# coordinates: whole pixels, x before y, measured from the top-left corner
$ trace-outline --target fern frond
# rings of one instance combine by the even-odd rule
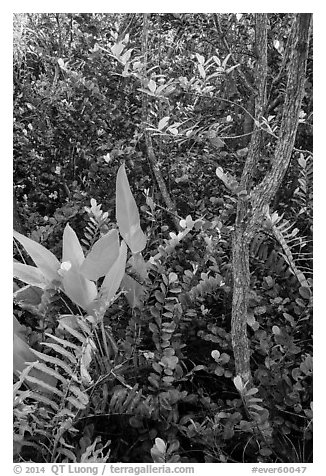
[[[42,342],[43,345],[50,348],[54,350],[58,353],[65,357],[73,364],[77,364],[77,360],[75,356],[64,348],[57,344],[46,342]]]
[[[263,231],[256,234],[251,243],[250,248],[250,252],[251,256],[261,261],[270,272],[287,277],[294,275],[301,286],[310,288],[310,285],[305,274],[304,266],[300,264],[309,262],[312,258],[311,252],[305,248],[311,241],[306,237],[299,236],[299,229],[295,227],[295,224],[283,218],[283,215],[279,216],[276,211],[272,215],[266,214],[266,219],[263,225]],[[271,238],[279,244],[279,250],[274,245],[271,250]],[[302,251],[303,247],[305,251]]]
[[[80,341],[83,345],[85,343],[86,339],[80,332],[74,329],[67,324],[62,320],[60,320],[59,325],[59,327],[61,327],[74,337]],[[78,323],[78,320],[77,321]]]
[[[63,418],[67,418],[67,417],[71,418],[75,418],[75,413],[71,411],[73,410],[66,408],[62,408],[64,409],[59,410],[57,414],[56,413],[56,418],[60,419]]]
[[[65,347],[69,347],[76,350],[79,349],[78,345],[75,344],[71,342],[60,338],[54,335],[49,333],[45,333],[46,336],[54,340],[65,348]]]
[[[35,368],[45,373],[50,376],[52,376],[56,379],[61,381],[64,385],[67,385],[68,383],[67,379],[60,374],[60,373],[41,362],[37,361],[33,363],[33,368]]]
[[[310,218],[312,218],[313,196],[313,162],[311,154],[305,159],[302,153],[298,159],[299,171],[298,187],[295,190],[293,196],[293,201],[299,208],[298,215],[306,214]]]
[[[282,255],[289,266],[291,270],[296,277],[301,286],[305,287],[310,288],[310,286],[304,274],[298,267],[295,261],[290,247],[287,242],[282,230],[278,227],[274,225],[272,228],[273,233],[276,239],[282,247],[284,253]]]
[[[110,452],[105,456],[103,455],[103,451],[109,446],[111,442],[110,440],[105,443],[103,447],[102,444],[99,449],[96,449],[97,444],[101,444],[101,437],[97,436],[91,445],[88,446],[80,457],[80,461],[78,462],[85,463],[103,463],[107,462],[110,456]]]
[[[66,363],[59,359],[37,351],[35,349],[31,349],[34,354],[42,360],[46,362],[51,363],[56,366],[58,366],[64,370],[72,379],[77,380],[79,380],[78,379],[75,374],[75,370],[70,367]]]
[[[89,402],[89,399],[87,394],[83,392],[77,387],[74,385],[70,385],[69,390],[70,391],[78,398],[80,402],[86,406]]]
[[[70,395],[71,396],[67,397],[67,401],[74,405],[78,410],[83,410],[87,407],[86,406],[83,402],[81,402],[76,398]]]
[[[121,387],[120,386],[116,388],[111,398],[109,409],[111,413],[128,414],[137,413],[137,408],[143,399],[142,391],[138,389],[138,384],[130,389],[129,388]]]
[[[58,405],[52,400],[42,394],[35,392],[31,392],[30,398],[37,401],[42,403],[48,407],[51,407],[54,411],[56,415],[57,415],[60,409],[59,405]]]
[[[221,275],[212,276],[208,276],[203,273],[202,278],[197,285],[191,288],[191,290],[187,293],[192,301],[199,297],[203,297],[209,294],[213,294],[224,285]]]
[[[27,382],[29,382],[35,384],[39,387],[43,388],[49,392],[55,394],[61,398],[64,398],[64,396],[63,392],[62,392],[56,388],[46,383],[42,380],[38,378],[33,377],[29,375],[26,378]]]
[[[108,231],[108,212],[103,212],[101,209],[101,204],[97,205],[96,199],[91,198],[91,208],[85,207],[85,211],[87,212],[88,216],[88,222],[84,229],[84,238],[80,241],[86,245],[89,250],[100,236]]]

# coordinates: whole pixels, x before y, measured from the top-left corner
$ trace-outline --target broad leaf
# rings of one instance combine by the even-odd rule
[[[14,238],[18,240],[22,245],[30,256],[36,265],[46,278],[50,281],[58,278],[57,271],[60,267],[60,263],[53,253],[48,250],[40,244],[28,238],[14,230]]]
[[[96,281],[100,277],[105,276],[119,255],[119,238],[117,230],[114,229],[99,239],[93,246],[89,254],[88,254],[80,268],[81,273],[88,279]]]
[[[125,273],[126,262],[127,254],[127,248],[126,243],[122,240],[121,244],[118,258],[117,259],[105,277],[102,284],[101,289],[100,298],[107,306],[115,295],[120,285],[122,279]]]
[[[62,261],[65,262],[70,262],[72,266],[73,270],[77,270],[84,260],[84,253],[82,249],[81,245],[76,234],[69,224],[67,224],[64,230],[63,236],[63,240]]]
[[[70,270],[66,271],[62,274],[63,278],[62,281],[65,294],[76,304],[83,308],[86,311],[88,306],[97,296],[97,291],[95,283],[87,279],[79,272],[71,268]]]
[[[135,307],[141,308],[142,304],[141,299],[145,291],[144,285],[143,286],[130,276],[125,273],[121,283],[121,289],[126,292],[126,298],[129,304],[132,309],[137,308]]]
[[[121,235],[133,253],[141,252],[146,246],[146,237],[141,229],[138,209],[130,188],[124,165],[123,163],[118,170],[116,185],[116,216],[119,229]]]
[[[36,359],[29,346],[25,340],[22,334],[14,333],[13,340],[13,372],[15,375],[19,375],[19,373],[23,371],[26,366],[26,363],[30,362],[34,362]]]
[[[45,288],[47,281],[45,277],[38,267],[31,266],[20,263],[14,262],[13,265],[13,278],[17,278],[27,284],[33,285],[41,288]]]

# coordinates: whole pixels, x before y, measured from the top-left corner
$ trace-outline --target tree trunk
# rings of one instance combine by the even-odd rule
[[[146,93],[142,93],[142,121],[148,157],[150,163],[158,186],[168,211],[172,215],[175,226],[177,230],[180,230],[179,220],[177,217],[177,213],[175,205],[170,196],[160,169],[157,162],[150,133],[146,128],[146,125],[148,117],[148,97]],[[143,17],[144,22],[143,27],[142,46],[143,62],[143,81],[142,88],[146,88],[148,48],[148,14],[144,12]]]
[[[246,329],[248,316],[247,312],[248,298],[248,293],[250,285],[249,250],[250,241],[259,229],[268,210],[269,204],[279,187],[289,164],[297,130],[301,103],[304,92],[305,73],[308,49],[311,14],[295,14],[292,41],[289,45],[290,51],[290,59],[288,67],[288,78],[282,120],[276,146],[274,160],[270,170],[256,187],[252,188],[253,175],[261,154],[261,137],[262,131],[258,125],[266,107],[267,46],[267,14],[256,14],[256,49],[257,53],[256,76],[256,82],[257,94],[255,107],[256,125],[252,137],[247,158],[241,178],[241,188],[247,191],[248,199],[238,198],[237,213],[232,245],[233,271],[232,331],[231,330],[236,372],[244,382],[251,382],[250,355],[250,349]]]
[[[247,308],[248,302],[247,298],[250,284],[249,255],[249,247],[248,240],[245,234],[245,228],[237,227],[233,235],[232,250],[233,284],[232,319],[231,332],[236,371],[236,374],[241,376],[244,382],[251,380],[250,367],[250,353],[249,344],[247,336]]]

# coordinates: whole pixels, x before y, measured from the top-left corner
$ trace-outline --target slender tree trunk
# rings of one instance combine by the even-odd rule
[[[237,227],[234,232],[232,246],[233,287],[232,312],[232,330],[231,330],[233,350],[237,375],[240,375],[245,382],[251,380],[250,365],[250,353],[249,344],[247,336],[247,310],[248,302],[247,298],[249,290],[250,284],[249,255],[249,249],[248,238],[246,235],[245,228]]]
[[[268,211],[269,204],[279,187],[285,174],[290,161],[298,125],[300,109],[304,91],[305,73],[308,49],[311,14],[295,14],[292,41],[289,45],[288,81],[285,96],[283,114],[272,167],[258,185],[253,188],[253,174],[258,163],[261,150],[261,129],[256,126],[253,133],[247,158],[241,178],[241,188],[247,191],[247,199],[239,198],[237,206],[237,213],[232,245],[233,267],[233,282],[232,321],[231,330],[236,372],[244,382],[251,382],[250,355],[250,348],[246,330],[248,315],[247,311],[248,301],[248,293],[250,285],[249,250],[250,241],[261,227],[262,222]],[[257,92],[255,108],[256,123],[263,116],[266,105],[267,47],[267,14],[256,14],[256,49],[257,53],[256,76],[256,84]]]
[[[158,186],[168,211],[171,213],[176,229],[180,230],[179,222],[175,205],[171,198],[157,161],[154,150],[152,139],[150,132],[146,129],[146,125],[148,117],[148,97],[146,93],[142,93],[142,120],[146,145],[148,157],[150,163]],[[142,88],[146,88],[148,49],[148,13],[143,13],[143,30],[142,43],[143,65],[143,83]]]
[[[250,202],[239,198],[237,205],[237,212],[234,232],[232,244],[233,284],[232,317],[231,331],[236,373],[241,376],[244,381],[251,381],[250,360],[250,350],[247,335],[247,316],[248,296],[250,285],[249,252],[250,238],[248,231],[248,218],[251,206]],[[267,14],[256,14],[256,50],[257,58],[255,76],[256,95],[255,102],[255,117],[258,124],[265,106],[266,98],[267,60],[267,31],[268,21]],[[256,123],[251,139],[247,158],[241,178],[241,189],[249,191],[251,185],[252,177],[254,170],[259,158],[261,139],[261,131]]]

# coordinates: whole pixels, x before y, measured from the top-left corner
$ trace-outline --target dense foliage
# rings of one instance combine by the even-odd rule
[[[292,159],[263,225],[250,244],[250,289],[248,318],[253,386],[248,389],[236,374],[231,337],[232,282],[231,255],[236,205],[239,194],[237,179],[241,175],[254,123],[255,18],[253,14],[151,14],[145,32],[143,14],[82,14],[18,14],[14,16],[14,365],[14,457],[16,461],[51,462],[75,461],[153,462],[312,462],[312,43],[309,50],[304,96]],[[261,159],[253,180],[258,181],[270,168],[282,114],[287,77],[287,44],[291,35],[292,14],[268,14],[268,107],[260,126],[264,131]],[[158,169],[174,208],[168,205],[158,179]]]

